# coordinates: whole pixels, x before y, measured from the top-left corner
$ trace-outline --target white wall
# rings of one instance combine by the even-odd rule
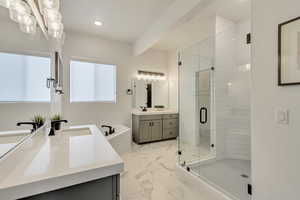
[[[300,10],[300,0],[286,0],[282,1],[266,0],[252,0],[252,30],[253,34],[252,55],[252,139],[252,178],[254,189],[254,200],[266,200],[299,199],[300,177],[300,161],[299,157],[300,137],[300,108],[299,104],[300,94],[300,86],[280,87],[277,86],[277,44],[278,40],[277,32],[278,24],[299,16]],[[290,110],[290,123],[287,125],[279,125],[275,123],[275,110],[279,108],[286,108]]]
[[[169,108],[174,110],[178,110],[178,52],[176,51],[170,51],[172,52],[168,52],[168,71],[169,89]]]
[[[78,34],[68,34],[63,50],[65,69],[65,80],[64,82],[65,88],[69,88],[69,64],[70,59],[75,59],[98,62],[106,64],[113,64],[117,65],[117,104],[105,103],[69,103],[69,91],[65,93],[63,105],[63,113],[68,120],[73,124],[82,124],[91,123],[95,124],[110,123],[120,123],[130,126],[132,102],[132,96],[128,96],[126,93],[126,89],[131,88],[131,80],[136,74],[138,69],[162,72],[167,73],[167,54],[162,51],[156,51],[150,50],[143,54],[137,57],[132,56],[132,46],[127,44],[118,42],[105,40],[94,37],[88,37]]]
[[[131,88],[131,79],[136,73],[137,69],[163,72],[167,74],[167,54],[162,51],[158,51],[150,50],[136,58],[132,54],[133,50],[131,45],[124,43],[107,40],[97,37],[71,33],[67,33],[67,38],[63,49],[64,63],[64,78],[65,95],[63,98],[63,115],[69,120],[70,124],[78,124],[95,123],[99,125],[103,121],[111,123],[121,123],[130,126],[131,96],[126,95],[126,89]],[[69,103],[69,60],[72,58],[89,61],[93,61],[108,64],[117,64],[117,104],[99,103]],[[23,53],[35,55],[45,55],[49,54],[49,50],[48,44],[43,38],[43,36],[29,38],[19,30],[17,24],[10,22],[0,22],[1,27],[6,27],[1,29],[0,34],[0,51],[14,53]],[[0,130],[7,130],[16,129],[15,124],[17,121],[28,120],[36,113],[47,115],[50,111],[50,104],[40,103],[0,103]]]

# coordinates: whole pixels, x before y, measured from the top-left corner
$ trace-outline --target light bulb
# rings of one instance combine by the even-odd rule
[[[44,15],[46,14],[46,10],[49,9],[53,9],[58,11],[60,6],[60,1],[58,0],[39,0],[39,6],[43,16]]]
[[[26,26],[32,25],[36,25],[36,19],[31,15],[23,15],[19,22],[21,24],[28,25]]]
[[[36,23],[37,23],[35,18],[31,15],[26,15],[22,16],[22,17],[19,23],[19,24],[21,31],[29,34],[35,34],[36,32]]]
[[[43,0],[43,4],[45,7],[46,8],[59,9],[59,0]]]
[[[93,23],[97,26],[102,26],[104,24],[100,21],[97,20]]]
[[[53,21],[55,22],[50,22],[48,25],[48,29],[53,30],[57,30],[55,31],[59,30],[62,30],[63,28],[63,24],[61,22]]]
[[[149,75],[149,79],[151,80],[155,80],[156,78],[156,76],[154,75]]]
[[[63,24],[60,22],[52,22],[48,24],[48,34],[54,38],[60,39],[62,37],[63,33]]]
[[[59,11],[58,11],[54,9],[47,9],[46,8],[44,17],[46,26],[48,27],[48,24],[52,22],[61,22],[62,18],[62,16]]]
[[[249,71],[251,70],[251,65],[250,64],[246,64],[246,70]]]
[[[19,22],[21,21],[23,16],[26,15],[30,15],[31,11],[30,7],[24,2],[20,0],[15,0],[11,2],[9,9],[10,18],[14,21]]]
[[[36,33],[36,28],[37,30],[36,25],[30,25],[20,24],[19,27],[20,25],[20,30],[25,33],[33,35]]]
[[[12,1],[15,1],[13,0],[0,0],[0,6],[2,6],[6,8],[9,8],[10,6]]]

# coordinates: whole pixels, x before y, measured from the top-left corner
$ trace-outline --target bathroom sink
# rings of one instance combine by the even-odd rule
[[[12,132],[8,133],[10,134],[0,134],[0,157],[4,155],[12,149],[22,141],[22,140],[30,135],[30,132],[24,132],[24,134],[12,134]],[[4,133],[3,131],[2,133]]]

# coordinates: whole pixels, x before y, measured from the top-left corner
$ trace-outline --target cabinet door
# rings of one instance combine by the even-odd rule
[[[152,122],[150,121],[141,121],[140,124],[140,132],[139,130],[140,137],[140,141],[141,143],[146,142],[150,142],[151,140],[151,126]]]
[[[162,120],[153,120],[152,123],[151,129],[151,133],[152,141],[162,140]]]

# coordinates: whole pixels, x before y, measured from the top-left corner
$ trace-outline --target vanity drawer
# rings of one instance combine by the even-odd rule
[[[179,115],[177,114],[165,114],[164,116],[163,114],[163,119],[177,119]]]
[[[162,119],[162,115],[140,115],[139,118],[141,120],[161,120]]]
[[[166,127],[167,129],[172,128],[177,128],[178,126],[178,119],[164,119],[163,122],[163,126],[164,130]]]
[[[167,128],[169,129],[164,129],[163,132],[163,139],[167,139],[176,138],[178,135],[178,128]]]

